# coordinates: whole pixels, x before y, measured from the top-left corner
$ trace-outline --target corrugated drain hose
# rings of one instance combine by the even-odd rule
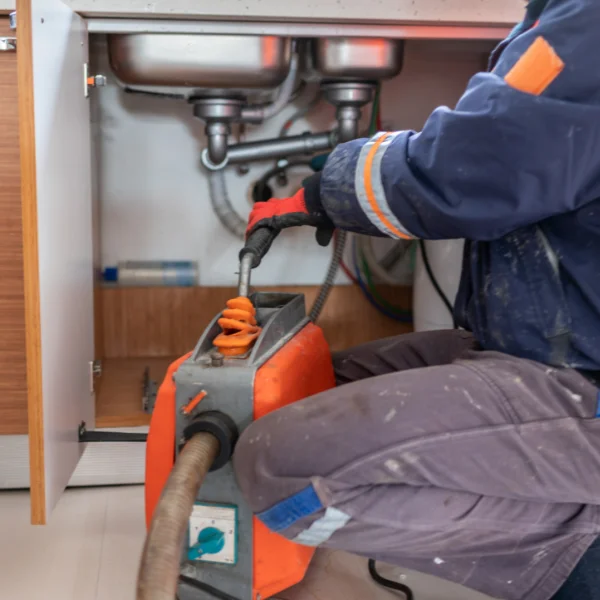
[[[176,595],[180,570],[181,554],[188,525],[188,520],[201,485],[218,454],[220,445],[216,437],[208,433],[198,433],[188,441],[179,455],[154,513],[142,554],[137,584],[136,600],[173,600]]]
[[[226,185],[224,169],[208,172],[210,195],[211,201],[214,212],[223,226],[235,236],[239,239],[244,240],[247,223],[236,211],[231,202]]]

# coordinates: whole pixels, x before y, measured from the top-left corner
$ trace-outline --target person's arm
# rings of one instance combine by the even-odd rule
[[[443,107],[433,113],[420,133],[408,131],[379,135],[341,145],[330,155],[318,185],[304,194],[308,209],[322,207],[336,227],[373,235],[435,239],[467,238],[474,240],[496,239],[518,228],[571,211],[600,196],[600,44],[600,3],[596,0],[551,0],[537,27],[516,38],[507,46],[493,73],[476,75],[454,111]]]

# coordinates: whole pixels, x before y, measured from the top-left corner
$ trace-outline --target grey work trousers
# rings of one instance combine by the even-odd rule
[[[373,343],[341,353],[334,358],[338,387],[270,414],[251,425],[240,438],[233,460],[238,482],[254,512],[272,529],[300,543],[340,549],[445,578],[503,600],[548,600],[560,588],[588,548],[600,534],[600,419],[598,415],[598,389],[579,373],[497,353],[478,351],[471,335],[460,330],[412,334]]]

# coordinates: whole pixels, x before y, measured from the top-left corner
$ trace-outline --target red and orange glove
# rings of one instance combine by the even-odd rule
[[[247,238],[258,229],[268,227],[276,231],[280,231],[286,228],[307,225],[317,228],[316,240],[321,246],[327,246],[331,240],[334,229],[334,225],[325,212],[321,204],[318,188],[321,179],[317,176],[308,180],[303,188],[298,191],[293,197],[284,199],[272,199],[266,202],[259,202],[255,204],[249,218],[249,222],[246,234]]]

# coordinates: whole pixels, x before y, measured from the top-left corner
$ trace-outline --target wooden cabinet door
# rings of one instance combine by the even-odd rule
[[[84,67],[88,59],[88,39],[85,22],[59,0],[17,0],[17,44],[23,235],[25,308],[32,523],[43,524],[65,488],[83,450],[78,440],[78,426],[84,421],[90,429],[94,427],[94,398],[90,367],[94,356],[91,161],[89,103],[85,93]]]
[[[17,56],[15,51],[0,51],[0,435],[11,435],[27,434],[27,396],[25,370],[25,341],[22,238],[20,184],[17,79]],[[8,17],[0,17],[0,37],[15,37],[15,32],[10,30]]]

